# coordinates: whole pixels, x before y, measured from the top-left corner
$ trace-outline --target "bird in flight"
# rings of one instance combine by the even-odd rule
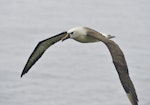
[[[29,71],[30,69],[37,61],[50,46],[61,40],[63,41],[70,38],[82,43],[86,43],[99,42],[101,41],[102,42],[106,45],[111,55],[113,63],[119,76],[119,78],[124,89],[132,105],[138,105],[138,100],[136,92],[133,84],[130,78],[126,61],[123,53],[119,46],[113,41],[109,39],[114,38],[114,36],[109,35],[105,35],[98,32],[93,29],[86,27],[74,27],[76,28],[72,28],[67,31],[66,31],[54,36],[39,42],[30,56],[21,74],[21,77]]]

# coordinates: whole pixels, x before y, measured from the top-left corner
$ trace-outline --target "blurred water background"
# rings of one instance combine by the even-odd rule
[[[29,72],[29,73],[22,78],[19,77],[29,56],[39,41],[52,36],[76,26],[86,26],[107,34],[115,35],[116,37],[114,41],[119,44],[125,55],[128,65],[131,78],[135,86],[139,100],[139,105],[150,105],[150,63],[150,19],[150,0],[74,0],[0,0],[0,105],[131,105],[121,85],[116,71],[113,65],[109,52],[103,43],[84,44],[76,42],[70,39],[64,42],[60,42],[49,48],[43,56],[34,66]]]

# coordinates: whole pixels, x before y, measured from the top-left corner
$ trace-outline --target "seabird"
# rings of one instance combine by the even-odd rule
[[[119,78],[124,89],[127,94],[128,97],[132,105],[138,105],[138,100],[136,92],[133,84],[130,78],[126,61],[124,55],[122,51],[119,47],[114,41],[111,40],[109,40],[115,36],[107,35],[105,35],[98,32],[90,28],[86,27],[76,27],[71,29],[70,29],[67,31],[66,31],[54,36],[39,42],[34,50],[30,56],[22,72],[21,77],[30,70],[30,69],[43,54],[46,50],[47,49],[52,45],[61,40],[63,41],[69,38],[70,38],[82,43],[87,43],[98,42],[100,41],[104,43],[107,47],[111,55],[113,63],[115,67],[117,72],[118,72]]]

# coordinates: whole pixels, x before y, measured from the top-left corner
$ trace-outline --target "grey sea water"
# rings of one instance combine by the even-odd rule
[[[81,0],[8,0],[0,0],[0,78],[0,105],[131,105],[121,85],[116,71],[112,63],[111,57],[105,45],[102,43],[81,44],[70,39],[64,42],[60,42],[49,48],[43,56],[23,78],[19,77],[29,56],[39,41],[52,36],[76,26],[87,26],[103,33],[115,35],[116,37],[114,41],[119,44],[125,55],[128,65],[131,78],[135,86],[139,100],[139,105],[150,105],[150,58],[150,44],[149,46],[150,38],[150,20],[150,0]]]

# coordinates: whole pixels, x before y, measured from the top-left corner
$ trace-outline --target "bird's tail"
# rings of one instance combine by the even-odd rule
[[[115,36],[109,35],[106,36],[108,39],[115,38]]]

